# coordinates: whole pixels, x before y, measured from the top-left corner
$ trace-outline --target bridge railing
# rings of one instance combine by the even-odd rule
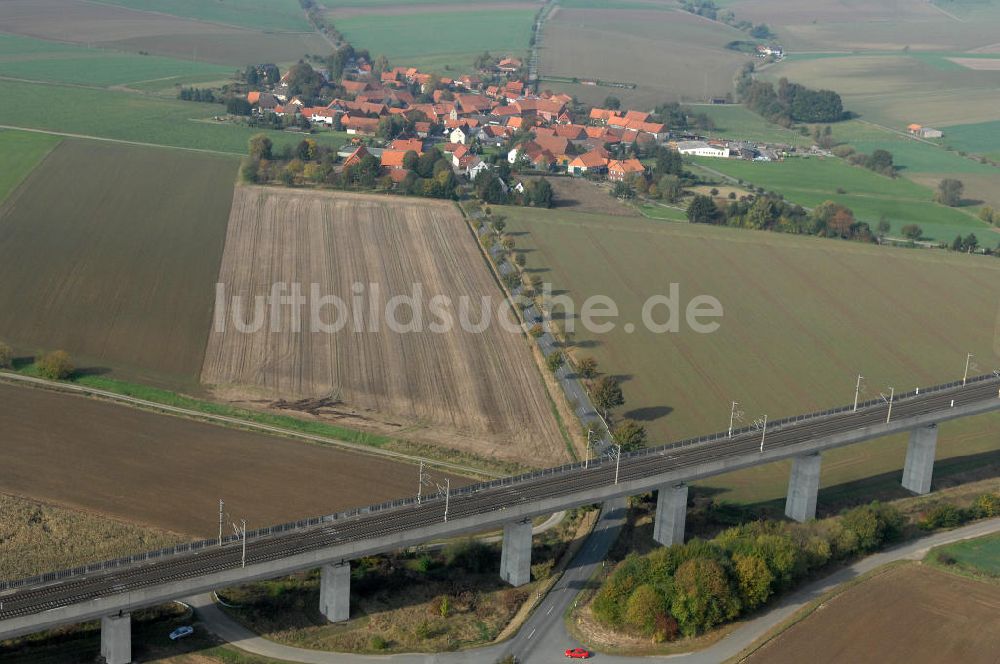
[[[0,580],[0,591],[4,591],[51,583],[69,578],[131,566],[179,555],[194,555],[203,550],[241,541],[240,535],[230,534],[218,539],[206,539],[173,546],[15,580]],[[247,542],[297,530],[305,530],[363,515],[410,506],[441,502],[446,499],[442,492],[419,498],[415,496],[391,500],[368,506],[355,508],[332,514],[263,527],[246,532]],[[462,496],[524,483],[536,479],[590,467],[595,468],[614,462],[606,454],[586,462],[580,461],[469,485],[451,490],[450,496]],[[650,448],[646,448],[623,454],[623,458],[636,458],[730,437],[727,430]],[[854,404],[788,417],[768,422],[768,426],[776,428],[789,424],[835,415],[854,410]],[[895,395],[894,401],[900,401],[920,395],[948,390],[963,385],[963,381],[955,381]],[[992,373],[968,378],[965,385],[988,381],[1000,381],[998,375]],[[885,403],[882,398],[859,402],[858,411]],[[758,430],[752,425],[733,430],[734,437]]]

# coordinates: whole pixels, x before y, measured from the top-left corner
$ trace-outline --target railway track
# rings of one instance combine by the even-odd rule
[[[728,437],[722,435],[710,440],[656,448],[622,456],[618,472],[618,483],[655,479],[670,473],[692,469],[691,478],[698,477],[697,469],[708,462],[729,458],[749,458],[760,453],[762,438],[766,451],[784,450],[828,436],[850,432],[885,423],[889,415],[889,403],[875,403],[857,409],[784,422],[765,430],[745,430]],[[74,577],[46,585],[30,586],[0,594],[0,634],[3,621],[181,580],[191,579],[241,567],[243,549],[238,541],[221,546],[210,547],[113,570]],[[265,563],[350,542],[357,542],[439,524],[443,521],[445,500],[436,496],[417,505],[408,505],[325,522],[313,527],[250,540],[246,544],[246,566]],[[616,462],[606,457],[592,461],[586,469],[579,466],[497,487],[484,487],[451,496],[448,501],[448,519],[455,520],[488,515],[495,519],[497,511],[546,499],[584,494],[579,502],[586,505],[586,491],[615,484]],[[912,395],[892,402],[891,419],[895,421],[938,413],[947,420],[947,410],[958,406],[1000,404],[1000,379],[995,374],[970,380],[968,384]]]

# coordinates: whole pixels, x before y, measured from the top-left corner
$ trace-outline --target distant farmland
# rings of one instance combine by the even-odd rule
[[[148,149],[91,141],[65,140],[32,173],[0,209],[0,312],[0,336],[24,352],[60,348],[70,351],[81,368],[113,372],[118,376],[166,386],[196,387],[211,317],[214,286],[221,257],[237,164],[235,159],[162,149]]]
[[[480,298],[490,297],[494,313],[503,298],[458,210],[449,202],[251,187],[237,187],[219,281],[226,285],[227,297],[267,295],[273,283],[301,283],[305,294],[317,283],[320,295],[336,295],[352,309],[341,330],[309,332],[310,314],[304,314],[301,334],[293,329],[288,307],[282,309],[277,333],[271,333],[269,324],[247,333],[236,330],[230,310],[225,331],[210,334],[202,380],[225,399],[334,398],[344,402],[341,412],[366,426],[380,426],[382,431],[405,431],[407,438],[439,443],[484,456],[543,465],[564,461],[567,450],[555,421],[548,395],[530,355],[530,342],[518,331],[503,331],[495,321],[482,333],[467,333],[457,325],[459,298],[469,296],[474,311],[471,320],[480,321]],[[416,283],[424,290],[422,331],[398,333],[387,327],[385,307],[391,297],[410,294]],[[455,327],[449,332],[433,332],[428,303],[436,295],[451,297]],[[363,310],[352,306],[355,282],[370,293],[369,284],[379,284],[380,295],[361,299]],[[329,325],[338,315],[331,306],[322,316]],[[402,309],[400,321],[410,321],[409,309]],[[377,312],[374,326],[369,323],[372,308]],[[363,320],[358,332],[354,316]],[[245,310],[242,319],[253,319]]]
[[[471,69],[474,58],[486,50],[498,55],[514,55],[523,58],[528,50],[534,17],[540,6],[532,2],[482,2],[461,6],[456,2],[432,5],[405,1],[380,4],[373,6],[338,6],[330,12],[330,20],[355,47],[368,49],[372,54],[386,55],[393,64],[419,67],[426,70],[444,72],[446,67],[454,69]]]
[[[297,0],[242,0],[222,2],[195,0],[114,0],[115,4],[74,0],[4,0],[0,5],[0,23],[5,33],[134,52],[144,51],[156,55],[242,67],[251,62],[294,62],[307,53],[325,53],[330,47],[329,43],[310,28],[302,11],[296,12]],[[137,11],[116,4],[151,10]],[[291,27],[296,32],[280,32]]]
[[[744,38],[745,34],[733,28],[681,11],[656,8],[640,9],[634,3],[622,8],[558,8],[546,23],[540,48],[541,75],[639,84],[635,90],[544,82],[543,87],[564,88],[589,103],[600,104],[608,94],[618,96],[624,104],[648,110],[661,102],[675,100],[702,100],[731,92],[734,73],[748,57],[724,48],[728,42]]]
[[[608,294],[617,304],[622,317],[613,333],[602,335],[579,331],[572,338],[583,346],[573,351],[578,356],[593,355],[605,371],[622,377],[627,404],[618,414],[644,422],[654,443],[726,429],[731,401],[739,401],[747,422],[767,414],[773,418],[850,402],[858,372],[865,374],[869,399],[893,386],[898,390],[960,378],[967,352],[974,352],[981,372],[1000,367],[1000,346],[995,346],[1000,298],[1000,260],[927,251],[898,250],[825,239],[796,237],[772,233],[505,207],[508,224],[526,253],[528,269],[573,297],[579,307],[590,294]],[[700,335],[682,326],[681,333],[653,334],[640,325],[640,306],[651,295],[668,293],[669,283],[679,283],[682,309],[697,294],[713,295],[723,304],[725,314],[718,332]],[[824,455],[824,487],[901,469],[905,440],[898,438],[839,450]],[[771,464],[733,475],[714,478],[705,483],[731,490],[724,498],[759,501],[785,495],[787,467]],[[996,452],[996,415],[943,425],[939,458]],[[639,326],[632,335],[623,330],[624,321]]]

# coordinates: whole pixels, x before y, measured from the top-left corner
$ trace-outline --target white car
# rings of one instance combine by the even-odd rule
[[[176,629],[170,633],[169,638],[175,641],[182,638],[189,636],[194,633],[193,627],[189,626],[183,626]]]

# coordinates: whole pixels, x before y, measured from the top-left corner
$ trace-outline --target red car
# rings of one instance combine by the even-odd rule
[[[571,648],[566,650],[564,654],[567,658],[580,659],[586,659],[590,657],[591,653],[587,650],[583,648]]]

